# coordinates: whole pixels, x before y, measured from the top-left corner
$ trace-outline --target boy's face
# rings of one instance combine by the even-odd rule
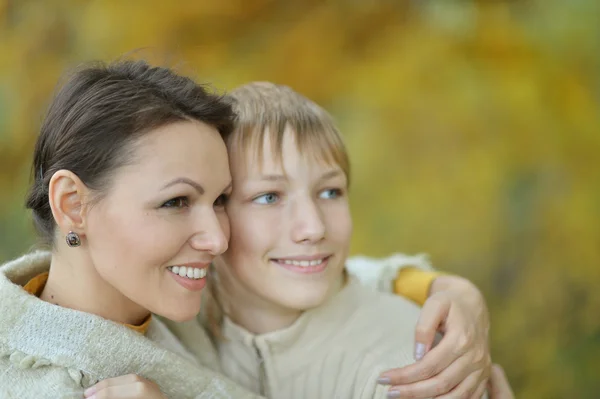
[[[243,296],[254,303],[292,310],[304,310],[320,305],[338,284],[349,249],[352,227],[347,194],[347,179],[343,171],[336,165],[330,165],[302,155],[298,151],[292,131],[286,131],[283,142],[282,163],[277,162],[273,155],[272,144],[266,135],[264,144],[262,165],[252,156],[236,156],[236,150],[230,153],[230,162],[234,188],[226,209],[230,217],[231,235],[229,249],[223,256],[226,278],[236,280],[231,282],[236,289],[244,291]]]

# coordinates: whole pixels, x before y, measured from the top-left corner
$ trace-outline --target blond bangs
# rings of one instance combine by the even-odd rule
[[[272,145],[273,158],[282,165],[284,135],[287,128],[293,134],[297,149],[302,156],[312,161],[340,167],[350,181],[350,166],[347,151],[342,138],[330,115],[318,105],[287,87],[265,82],[256,82],[241,87],[230,93],[236,115],[235,128],[228,141],[228,147],[234,156],[242,156],[246,162],[250,156],[261,165],[264,158],[264,143],[267,137]]]

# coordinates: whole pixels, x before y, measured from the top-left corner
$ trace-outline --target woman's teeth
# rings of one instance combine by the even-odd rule
[[[304,267],[315,266],[319,265],[324,262],[325,258],[321,259],[308,261],[288,260],[278,260],[279,263],[281,263],[289,265],[299,266]]]
[[[207,273],[207,268],[196,268],[181,266],[173,266],[168,268],[172,273],[177,274],[182,277],[193,279],[200,279],[206,277]]]

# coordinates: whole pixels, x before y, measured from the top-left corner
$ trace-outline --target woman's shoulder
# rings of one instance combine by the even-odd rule
[[[54,365],[41,359],[36,359],[19,352],[0,355],[0,397],[8,399],[16,398],[23,399],[33,398],[52,399],[59,398],[63,399],[79,398],[83,397],[82,378],[84,378],[81,372]]]
[[[197,318],[183,322],[176,322],[154,315],[153,318],[154,328],[148,332],[153,334],[149,335],[150,339],[157,340],[153,331],[160,329],[162,337],[167,336],[170,348],[179,348],[178,352],[186,357],[191,357],[195,363],[205,366],[214,371],[220,372],[220,366],[216,350],[207,332]],[[166,339],[162,338],[159,340],[163,341]]]

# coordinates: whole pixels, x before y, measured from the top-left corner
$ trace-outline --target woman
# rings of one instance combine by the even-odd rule
[[[228,247],[229,226],[224,207],[231,185],[225,139],[231,130],[232,108],[221,98],[208,93],[191,80],[177,75],[167,69],[152,67],[141,61],[127,61],[104,66],[92,66],[75,73],[56,95],[45,118],[35,150],[33,168],[35,177],[27,202],[40,233],[52,251],[29,254],[3,266],[0,276],[0,398],[83,398],[84,390],[98,381],[123,374],[137,373],[155,382],[169,398],[209,397],[256,397],[199,364],[152,313],[177,321],[193,319],[198,313],[208,265]]]

